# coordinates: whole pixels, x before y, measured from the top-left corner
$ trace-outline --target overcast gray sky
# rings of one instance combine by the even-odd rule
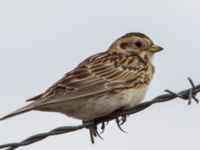
[[[200,36],[200,0],[148,0],[101,0],[97,1],[91,0],[75,0],[71,1],[61,0],[0,0],[0,66],[1,70],[0,81],[0,117],[18,108],[25,105],[25,100],[42,92],[59,79],[68,71],[74,68],[80,61],[93,54],[106,50],[113,41],[120,36],[128,32],[142,32],[146,34],[157,44],[165,48],[166,50],[156,55],[155,59],[156,73],[150,87],[146,100],[149,100],[158,95],[163,94],[164,89],[168,88],[175,91],[188,88],[189,84],[186,79],[189,75],[196,83],[200,83],[200,73],[199,66],[200,48],[199,44]],[[123,127],[129,134],[121,133],[114,123],[109,123],[103,136],[104,140],[97,139],[95,145],[91,144],[87,130],[83,130],[68,134],[52,137],[40,142],[26,147],[20,148],[22,150],[39,150],[46,149],[50,150],[83,149],[99,150],[111,148],[117,150],[125,149],[146,150],[161,150],[177,149],[186,150],[190,149],[195,150],[200,150],[200,106],[195,104],[187,107],[187,102],[178,99],[172,102],[155,105],[142,112],[130,117]],[[60,114],[54,113],[31,112],[2,122],[0,122],[0,144],[22,140],[27,137],[34,134],[47,131],[59,126],[80,124],[80,122]]]

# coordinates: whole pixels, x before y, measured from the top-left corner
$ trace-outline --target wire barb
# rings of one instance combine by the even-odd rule
[[[196,97],[196,94],[198,93],[195,93],[196,87],[194,83],[191,78],[188,77],[189,82],[192,87],[191,89],[188,89],[188,93],[183,95],[182,93],[176,93],[168,89],[164,91],[176,97],[178,97],[182,99],[188,100],[188,105],[191,105],[193,99],[196,103],[199,103],[199,101]]]
[[[188,79],[192,87],[190,91],[189,92],[189,99],[188,97],[189,100],[188,105],[190,105],[192,101],[192,99],[195,100],[196,104],[197,103],[198,105],[199,101],[196,97],[197,92],[196,94],[193,94],[196,89],[196,87],[194,83],[190,77],[188,77]]]
[[[154,104],[159,103],[170,101],[176,98],[180,98],[184,100],[188,100],[188,104],[191,104],[192,100],[196,101],[196,103],[199,103],[199,101],[196,97],[197,93],[199,93],[200,91],[200,84],[196,86],[190,78],[188,78],[189,81],[192,87],[192,88],[187,89],[182,91],[178,93],[173,92],[170,90],[164,90],[169,94],[164,94],[156,97],[150,101],[144,102],[137,105],[131,108],[124,110],[116,111],[109,115],[101,118],[98,118],[93,121],[83,121],[82,125],[74,126],[65,126],[57,128],[45,133],[42,133],[34,135],[26,139],[21,142],[15,143],[10,143],[2,145],[0,145],[0,149],[7,148],[7,150],[13,150],[17,148],[22,146],[26,146],[40,141],[50,136],[58,135],[76,131],[84,128],[89,129],[92,143],[94,143],[94,138],[99,136],[102,140],[103,139],[100,135],[98,131],[98,125],[101,124],[101,128],[102,132],[100,133],[103,133],[108,122],[112,120],[116,120],[118,126],[121,130],[121,125],[123,125],[126,121],[128,115],[134,114],[144,110],[145,109]]]

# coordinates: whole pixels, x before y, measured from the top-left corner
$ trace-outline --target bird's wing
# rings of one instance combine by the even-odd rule
[[[48,105],[77,99],[102,93],[111,91],[116,89],[136,87],[141,84],[139,78],[144,76],[144,72],[148,68],[146,63],[137,56],[115,55],[110,55],[107,53],[101,53],[91,57],[86,60],[73,70],[65,75],[65,76],[51,87],[43,94],[41,94],[28,100],[33,102],[1,118],[0,117],[0,121],[20,114],[35,109],[36,107],[40,107]]]
[[[83,62],[76,68],[70,72],[65,75],[61,80],[56,83],[46,91],[38,102],[39,105],[51,104],[53,103],[62,102],[66,101],[80,98],[90,96],[101,93],[110,91],[121,88],[129,88],[136,85],[140,81],[136,80],[142,76],[147,67],[146,62],[142,60],[137,56],[130,56],[115,54],[117,55],[111,55],[105,52],[106,53],[101,53],[93,56],[87,59]]]

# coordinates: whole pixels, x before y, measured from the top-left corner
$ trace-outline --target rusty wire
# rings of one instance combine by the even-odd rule
[[[6,148],[6,150],[13,150],[19,147],[29,145],[40,141],[43,140],[48,137],[51,136],[67,133],[79,130],[85,128],[90,129],[90,132],[92,143],[94,143],[94,136],[98,136],[101,137],[98,131],[97,130],[97,126],[98,124],[102,124],[101,128],[103,132],[105,128],[105,123],[115,119],[118,125],[122,131],[121,126],[126,120],[126,116],[129,115],[139,112],[156,103],[166,102],[172,100],[176,98],[180,98],[184,100],[188,100],[188,105],[190,105],[192,101],[193,100],[198,103],[199,102],[197,98],[196,99],[196,94],[200,92],[200,84],[196,86],[195,86],[193,82],[189,77],[188,79],[192,87],[188,89],[182,91],[178,93],[173,92],[170,90],[166,90],[164,91],[168,93],[156,97],[150,101],[144,102],[137,105],[129,109],[125,110],[116,111],[109,115],[101,118],[95,119],[95,121],[83,121],[82,125],[72,126],[65,126],[56,128],[48,132],[34,135],[20,142],[12,143],[11,143],[0,145],[0,149]]]

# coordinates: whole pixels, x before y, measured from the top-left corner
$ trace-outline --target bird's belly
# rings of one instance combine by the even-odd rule
[[[61,103],[51,105],[53,106],[48,106],[47,111],[54,111],[63,113],[71,117],[84,120],[90,120],[101,117],[107,115],[120,108],[128,108],[138,104],[139,103],[144,99],[145,94],[147,90],[147,87],[143,88],[137,89],[132,89],[120,90],[105,94],[105,93],[92,96],[80,99],[76,99],[68,101]]]

